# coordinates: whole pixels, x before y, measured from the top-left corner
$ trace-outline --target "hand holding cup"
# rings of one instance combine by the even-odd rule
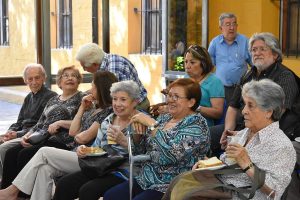
[[[120,130],[120,126],[118,125],[112,125],[110,124],[107,131],[107,139],[108,144],[117,144],[116,140],[117,140]]]

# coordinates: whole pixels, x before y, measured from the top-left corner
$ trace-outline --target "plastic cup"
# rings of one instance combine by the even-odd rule
[[[236,143],[240,143],[240,141],[241,137],[237,136],[227,136],[227,144]],[[225,160],[226,164],[231,165],[236,164],[236,160],[237,159],[226,156]]]
[[[117,144],[116,141],[112,140],[109,136],[107,139],[108,144]],[[118,131],[120,131],[120,126],[118,125],[110,125],[112,128]]]

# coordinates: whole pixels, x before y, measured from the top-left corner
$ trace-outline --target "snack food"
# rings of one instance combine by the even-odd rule
[[[101,153],[104,151],[102,148],[98,147],[85,147],[87,148],[83,148],[85,149],[83,150],[86,154]]]
[[[198,168],[205,168],[209,167],[218,166],[223,164],[223,162],[216,157],[211,157],[213,158],[210,158],[206,160],[202,160],[198,161]]]

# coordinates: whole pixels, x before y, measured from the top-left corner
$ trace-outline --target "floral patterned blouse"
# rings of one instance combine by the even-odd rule
[[[279,121],[273,123],[259,131],[245,147],[252,162],[259,168],[267,172],[266,173],[265,184],[272,189],[275,190],[275,200],[279,200],[283,193],[285,189],[288,185],[291,179],[291,175],[295,165],[296,159],[296,155],[295,151],[291,142],[288,138],[279,127]],[[223,175],[220,177],[221,181],[231,184],[237,187],[250,186],[251,184],[251,180],[249,176],[245,173],[230,175]],[[267,199],[267,195],[259,190],[258,189],[253,198],[255,200],[260,200]],[[248,134],[248,131],[242,130],[236,134]],[[235,195],[233,199],[238,199]]]
[[[174,177],[183,172],[190,170],[196,161],[203,159],[210,149],[210,133],[205,118],[201,116],[202,115],[198,113],[187,116],[179,122],[173,127],[167,130],[163,130],[165,124],[171,120],[172,116],[169,114],[159,116],[157,120],[159,124],[155,137],[150,136],[146,138],[146,154],[150,155],[151,161],[145,162],[140,173],[136,178],[137,181],[143,190],[150,189],[165,192],[167,189],[169,184]]]
[[[69,120],[73,119],[81,103],[82,98],[85,94],[81,92],[78,92],[70,98],[64,101],[60,100],[60,95],[55,96],[50,99],[47,104],[39,120],[35,126],[31,129],[30,128],[30,132],[38,132],[42,134],[46,132],[47,132],[49,125],[59,120]],[[73,145],[73,137],[69,136],[68,131],[67,129],[61,129],[58,133],[51,137],[56,137],[59,141],[67,145],[68,146],[72,144]]]

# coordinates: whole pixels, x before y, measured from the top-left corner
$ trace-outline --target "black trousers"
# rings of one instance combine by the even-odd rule
[[[4,189],[12,184],[12,182],[18,174],[39,149],[44,146],[56,147],[57,148],[69,150],[69,148],[64,144],[60,143],[56,141],[49,140],[45,142],[46,143],[30,146],[32,147],[27,147],[25,148],[20,144],[11,148],[7,150],[4,161],[3,166],[3,173],[2,180],[1,189]]]
[[[125,181],[125,180],[116,176],[112,174],[109,174],[102,177],[92,179],[88,177],[80,171],[78,172],[72,173],[64,176],[57,181],[55,193],[53,200],[71,200],[75,199],[79,197],[80,200],[97,200],[104,195],[105,192],[112,187],[121,183]]]

